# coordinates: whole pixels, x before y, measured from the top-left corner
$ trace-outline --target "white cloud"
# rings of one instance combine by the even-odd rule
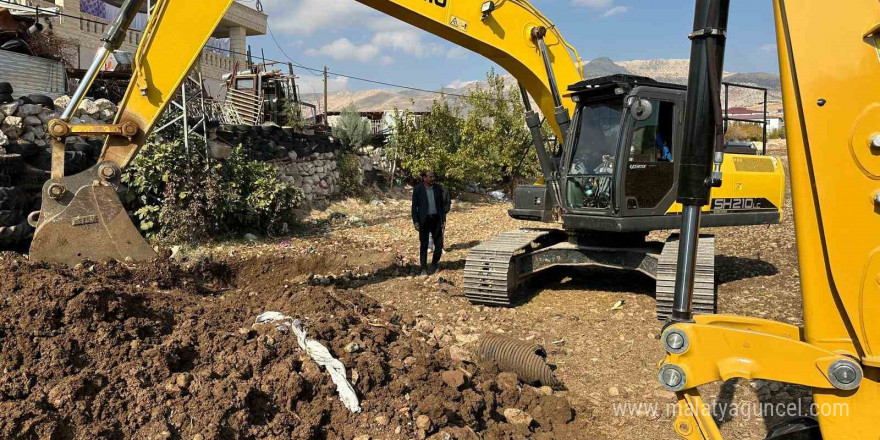
[[[392,57],[385,55],[387,56],[382,56],[380,60],[381,65],[386,66],[393,64],[394,60]]]
[[[362,62],[370,61],[380,54],[379,48],[372,44],[356,45],[346,38],[341,38],[317,49],[307,49],[304,53],[308,56],[328,56],[336,60],[354,60]]]
[[[376,32],[371,40],[372,44],[378,47],[385,47],[421,58],[429,56],[444,54],[446,51],[442,45],[422,42],[420,33],[414,29],[407,29],[405,30],[397,30]]]
[[[456,89],[460,89],[462,88],[479,82],[480,81],[472,80],[465,80],[455,79],[447,85],[446,84],[446,88]]]
[[[772,53],[777,51],[777,46],[778,45],[770,43],[772,44],[765,44],[760,46],[759,49],[764,52]]]
[[[628,11],[628,8],[624,6],[618,6],[610,9],[601,14],[601,18],[608,18],[615,15],[625,13]]]
[[[573,4],[580,6],[583,6],[595,9],[606,9],[612,6],[614,0],[573,0]]]
[[[311,35],[319,31],[324,31],[328,29],[339,29],[353,24],[362,23],[371,16],[377,16],[377,12],[357,2],[350,0],[262,0],[264,11],[270,18],[270,27],[277,33],[289,35]]]
[[[302,74],[297,76],[296,82],[301,94],[323,94],[323,76],[321,75],[317,76],[309,74]],[[349,78],[343,77],[336,77],[330,76],[328,80],[328,91],[332,93],[333,92],[348,90]]]
[[[452,46],[446,53],[446,57],[449,59],[462,59],[466,57],[469,51],[459,46]]]

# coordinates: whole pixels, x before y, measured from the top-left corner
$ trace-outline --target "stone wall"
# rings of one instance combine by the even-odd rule
[[[323,200],[338,193],[340,176],[336,157],[343,146],[334,137],[325,135],[307,135],[295,132],[293,129],[274,126],[253,127],[249,126],[221,126],[214,135],[211,144],[212,154],[216,157],[221,158],[228,154],[233,146],[241,145],[252,159],[268,161],[278,169],[284,181],[301,188],[309,202]],[[361,173],[367,184],[378,181],[377,176],[387,175],[390,169],[384,149],[371,146],[367,146],[356,152]]]

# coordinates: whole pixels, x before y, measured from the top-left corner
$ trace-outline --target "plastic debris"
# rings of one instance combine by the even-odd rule
[[[508,201],[508,197],[507,196],[504,192],[500,190],[496,190],[489,193],[489,195],[493,198],[498,201]]]
[[[610,310],[615,311],[613,310],[618,310],[623,308],[625,304],[625,300],[619,300],[612,306]]]
[[[292,331],[296,337],[298,344],[315,362],[324,367],[330,375],[332,380],[336,385],[342,403],[353,413],[357,413],[361,411],[358,398],[352,385],[348,381],[345,367],[343,363],[332,356],[327,348],[317,341],[306,337],[306,333],[300,320],[292,318],[278,312],[268,311],[259,315],[256,319],[255,324],[278,323],[277,329],[284,333]]]

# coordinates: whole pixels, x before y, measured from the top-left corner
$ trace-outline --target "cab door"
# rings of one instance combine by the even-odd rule
[[[622,146],[621,156],[623,160],[619,167],[623,170],[620,182],[621,191],[619,201],[623,216],[638,216],[663,215],[675,200],[677,187],[677,162],[681,137],[684,105],[684,92],[677,90],[637,90],[635,94],[637,99],[647,100],[651,105],[651,113],[645,120],[637,120],[629,110],[626,119],[626,136]]]

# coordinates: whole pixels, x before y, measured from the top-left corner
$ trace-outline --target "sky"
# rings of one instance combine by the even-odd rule
[[[327,65],[330,71],[392,83],[434,90],[484,78],[489,68],[504,72],[498,66],[485,58],[351,0],[261,0],[269,19],[270,35],[248,38],[253,54],[265,53],[266,58],[286,61],[290,59],[301,65],[320,69]],[[693,27],[693,0],[533,0],[533,4],[555,23],[567,40],[576,47],[584,60],[606,56],[618,61],[638,59],[689,58],[690,44],[687,35]],[[732,0],[725,70],[735,72],[778,72],[772,5],[768,0]],[[390,88],[341,77],[331,77],[329,88],[333,91]],[[302,93],[322,92],[322,78],[300,68],[295,68]],[[473,2],[477,8],[482,0],[447,0]],[[238,0],[247,4],[256,0]]]

